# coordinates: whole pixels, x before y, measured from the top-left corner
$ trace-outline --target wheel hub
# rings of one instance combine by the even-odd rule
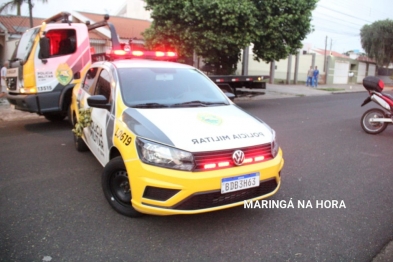
[[[118,171],[113,175],[111,183],[111,188],[114,196],[119,200],[124,203],[130,204],[131,198],[131,192],[128,178],[127,173],[126,171]]]

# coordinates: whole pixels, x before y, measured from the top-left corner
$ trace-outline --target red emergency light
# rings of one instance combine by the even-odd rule
[[[162,51],[152,51],[132,50],[133,51],[120,49],[118,50],[108,50],[107,53],[107,59],[109,60],[126,59],[138,58],[147,59],[157,60],[172,61],[176,61],[177,59],[177,53],[170,51],[166,52]]]
[[[113,51],[114,55],[122,56],[127,54],[128,53],[124,50],[115,50]]]
[[[229,167],[229,166],[234,165],[227,161],[216,161],[218,162],[207,163],[203,165],[203,168],[206,169],[213,169]],[[257,156],[246,158],[245,159],[243,163],[244,164],[249,164],[259,162],[264,160],[266,158],[262,155],[257,155]]]
[[[137,51],[133,51],[130,53],[134,56],[140,57],[144,55],[144,52],[143,51],[135,50]]]

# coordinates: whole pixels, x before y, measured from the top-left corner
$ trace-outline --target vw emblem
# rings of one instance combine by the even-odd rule
[[[243,164],[245,157],[245,156],[244,152],[240,150],[237,150],[233,153],[232,158],[234,162],[236,166],[237,164],[238,166]]]

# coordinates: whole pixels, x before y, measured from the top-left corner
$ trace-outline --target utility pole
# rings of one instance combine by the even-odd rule
[[[327,41],[328,37],[326,35],[325,44],[325,49],[324,62],[324,66],[323,71],[326,72],[326,62],[327,48]]]

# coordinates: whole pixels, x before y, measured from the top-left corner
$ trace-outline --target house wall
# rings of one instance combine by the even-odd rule
[[[373,63],[366,62],[362,62],[348,58],[345,58],[329,56],[328,61],[329,70],[328,71],[327,84],[333,84],[334,82],[335,71],[334,70],[336,61],[341,62],[345,62],[349,63],[349,73],[353,73],[353,74],[352,78],[348,73],[348,78],[347,83],[360,84],[365,76],[371,76],[376,75],[376,65]],[[361,63],[365,63],[368,69],[367,69],[365,73],[362,68],[364,65],[360,66]]]
[[[297,79],[298,83],[305,83],[307,79],[307,73],[311,65],[312,67],[317,66],[320,72],[319,82],[323,84],[324,76],[323,69],[324,61],[324,57],[319,55],[314,55],[314,66],[313,63],[313,54],[300,54],[299,57],[298,75]],[[275,62],[275,78],[276,82],[281,82],[285,83],[287,81],[288,63],[289,59],[291,61],[290,68],[290,74],[289,79],[290,83],[294,83],[295,77],[296,55],[291,55],[291,59],[286,58]],[[270,64],[263,61],[258,62],[253,59],[253,54],[249,55],[248,75],[270,75]],[[242,65],[240,60],[237,66],[237,71],[236,73],[240,75]]]
[[[298,84],[306,82],[308,69],[309,70],[310,66],[317,66],[320,73],[319,84],[334,84],[335,68],[335,61],[348,63],[349,70],[348,70],[346,83],[362,83],[364,73],[359,72],[359,63],[366,63],[364,62],[360,62],[356,60],[348,58],[328,56],[326,65],[327,79],[324,70],[324,65],[325,59],[323,55],[313,54],[299,54],[299,61],[297,81]],[[270,75],[270,64],[263,61],[258,62],[253,59],[253,55],[252,52],[249,56],[248,75]],[[275,62],[274,82],[283,83],[287,83],[288,62],[288,58]],[[290,75],[289,82],[294,84],[295,77],[296,55],[292,55],[291,58]],[[371,75],[375,75],[375,65],[369,62],[366,68],[370,68],[365,73],[365,76]],[[240,75],[242,70],[242,64],[240,60],[237,66],[236,74]],[[349,72],[353,72],[353,77],[350,76]],[[358,72],[362,75],[358,77]]]
[[[375,76],[377,74],[376,65],[374,64],[369,64],[367,72],[368,77],[369,76]]]
[[[20,38],[9,38],[9,36],[4,35],[0,35],[0,61],[1,65],[7,60],[11,59],[13,53]]]
[[[298,79],[298,82],[306,82],[307,80],[307,75],[308,71],[313,64],[313,55],[311,54],[300,54],[299,59]]]
[[[145,7],[146,5],[145,1],[141,0],[127,0],[126,3],[127,7],[126,11],[127,13],[122,15],[127,17],[131,17],[137,19],[148,20],[152,20],[150,16],[150,11],[146,11]]]
[[[4,53],[4,57],[7,61],[8,60],[11,58],[14,51],[19,41],[19,39],[13,39],[8,41],[7,40],[5,47]]]
[[[258,62],[254,60],[252,54],[249,55],[248,76],[249,75],[269,75],[270,71],[270,63],[267,63],[263,61]],[[237,71],[238,74],[240,74],[242,66],[241,61],[237,66],[238,70]]]

